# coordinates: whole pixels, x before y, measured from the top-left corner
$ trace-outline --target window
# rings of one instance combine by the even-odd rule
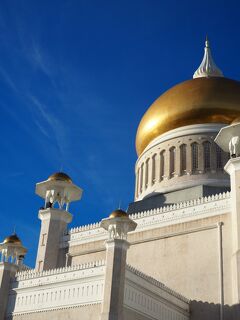
[[[198,145],[197,143],[193,143],[191,146],[192,162],[192,170],[193,172],[197,170],[198,168]]]
[[[221,148],[217,145],[216,146],[216,165],[217,169],[221,169],[223,168],[222,157],[222,152]]]
[[[140,194],[142,192],[143,182],[143,172],[144,164],[141,165],[140,174]]]
[[[175,157],[176,149],[177,148],[174,147],[170,148],[169,153],[170,151],[170,176],[173,177],[175,172]]]
[[[180,160],[181,172],[182,174],[186,173],[186,169],[187,163],[186,154],[187,148],[186,144],[184,144],[180,146]]]
[[[139,193],[139,187],[140,173],[140,168],[138,168],[137,172],[136,187],[136,197]]]
[[[165,150],[163,150],[162,152],[161,150],[160,157],[160,180],[163,180],[165,171]]]
[[[149,171],[149,160],[151,159],[147,159],[145,165],[145,188],[149,187],[148,186]]]
[[[205,170],[209,170],[211,166],[211,146],[210,142],[207,141],[203,143],[203,147],[204,159],[204,168]]]
[[[154,154],[152,158],[152,186],[155,182],[156,178],[156,154]]]
[[[45,241],[46,238],[46,235],[48,234],[45,233],[43,234],[42,235],[42,241],[41,246],[45,246],[46,239]]]

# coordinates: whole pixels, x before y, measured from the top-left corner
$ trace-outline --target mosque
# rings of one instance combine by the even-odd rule
[[[127,212],[117,209],[99,222],[69,229],[68,224],[73,220],[68,208],[72,201],[80,200],[82,191],[67,174],[60,172],[53,174],[46,180],[36,184],[36,194],[43,199],[43,206],[38,213],[41,224],[35,269],[24,265],[24,257],[28,251],[16,234],[6,237],[0,245],[1,260],[0,265],[0,320],[50,319],[67,320],[188,320],[208,319],[233,320],[240,319],[240,82],[226,78],[213,61],[208,39],[206,40],[203,60],[191,79],[178,84],[164,93],[148,108],[139,125],[136,136],[136,148],[138,156],[135,168],[136,179],[134,201],[129,204]]]

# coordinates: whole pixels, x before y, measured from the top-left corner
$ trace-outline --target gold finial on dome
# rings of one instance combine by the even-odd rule
[[[52,181],[56,180],[55,181],[57,180],[59,181],[63,181],[67,182],[72,183],[72,179],[66,174],[62,172],[57,172],[55,173],[50,176],[49,176],[48,180]]]
[[[206,38],[204,52],[204,56],[202,61],[199,67],[195,72],[193,76],[193,78],[212,77],[223,77],[223,73],[222,72],[216,65],[212,57],[211,53],[210,44],[207,36]]]

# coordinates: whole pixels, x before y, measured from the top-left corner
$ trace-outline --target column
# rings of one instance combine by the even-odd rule
[[[19,268],[17,265],[6,262],[2,262],[4,263],[0,263],[0,320],[5,320],[6,313],[7,309],[8,299],[8,295],[10,288],[11,279],[14,278],[15,275]]]
[[[72,215],[68,212],[64,210],[56,209],[52,208],[48,208],[40,211],[38,216],[41,221],[41,228],[39,240],[36,264],[35,268],[39,271],[51,269],[59,267],[64,267],[66,264],[59,266],[58,264],[59,248],[60,240],[69,223],[72,221]]]
[[[106,267],[104,285],[104,292],[103,299],[101,316],[101,320],[124,320],[123,308],[124,296],[125,275],[127,251],[129,247],[129,244],[126,238],[129,231],[133,231],[136,227],[136,223],[130,219],[128,217],[126,213],[124,213],[124,216],[120,216],[113,218],[102,219],[101,226],[109,232],[109,239],[105,242],[106,248]],[[119,210],[115,212],[121,212]]]
[[[232,295],[233,299],[232,303],[235,304],[240,303],[240,157],[235,158],[231,158],[226,165],[224,169],[228,172],[230,176],[231,186],[231,205],[232,209],[231,213],[232,217],[231,216],[232,226],[232,262],[231,260],[232,268]]]

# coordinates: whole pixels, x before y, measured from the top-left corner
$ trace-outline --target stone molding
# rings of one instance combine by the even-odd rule
[[[146,318],[160,320],[160,319],[179,320],[185,320],[189,319],[189,300],[167,287],[163,284],[155,279],[146,275],[140,271],[128,265],[127,267],[126,274],[124,298],[124,304],[125,308],[129,308],[133,310],[138,313],[145,315]]]
[[[129,217],[133,220],[137,222],[137,229],[129,234],[135,233],[165,226],[194,220],[202,218],[205,218],[217,215],[225,214],[231,210],[231,196],[230,192],[226,192],[210,196],[166,206],[145,211],[138,212],[130,215]],[[70,246],[73,246],[94,241],[101,241],[107,239],[107,232],[101,227],[99,222],[87,225],[70,229],[62,238],[60,245],[62,248]]]
[[[52,208],[49,208],[45,209],[40,209],[38,214],[38,218],[41,220],[52,220],[63,221],[67,223],[70,223],[72,220],[72,216],[68,211],[61,209]]]
[[[218,133],[220,129],[224,127],[226,125],[224,124],[219,124],[207,123],[205,124],[198,124],[185,126],[171,130],[161,135],[153,140],[145,149],[142,153],[141,156],[149,150],[153,148],[159,144],[167,141],[172,139],[179,138],[184,136],[193,135],[197,134],[197,135],[201,134],[214,133]],[[137,164],[139,160],[138,158],[137,162]]]
[[[99,261],[68,267],[39,272],[32,270],[17,273],[15,279],[12,281],[8,301],[7,315],[12,315],[38,312],[61,309],[83,305],[96,304],[101,302],[103,298],[103,293],[105,269],[105,261]]]
[[[225,171],[230,175],[232,175],[233,172],[236,171],[240,170],[240,157],[236,157],[238,158],[231,158],[227,163],[224,168]]]
[[[57,310],[63,310],[79,308],[89,306],[98,305],[96,304],[101,304],[101,302],[98,302],[94,303],[82,304],[71,306],[65,306],[61,307],[53,308],[42,310],[33,311],[29,312],[24,312],[14,313],[14,317],[22,316],[23,315],[27,315],[35,313],[42,313],[47,312],[47,313],[56,311]],[[12,315],[8,314],[6,320],[10,319],[12,320]]]

